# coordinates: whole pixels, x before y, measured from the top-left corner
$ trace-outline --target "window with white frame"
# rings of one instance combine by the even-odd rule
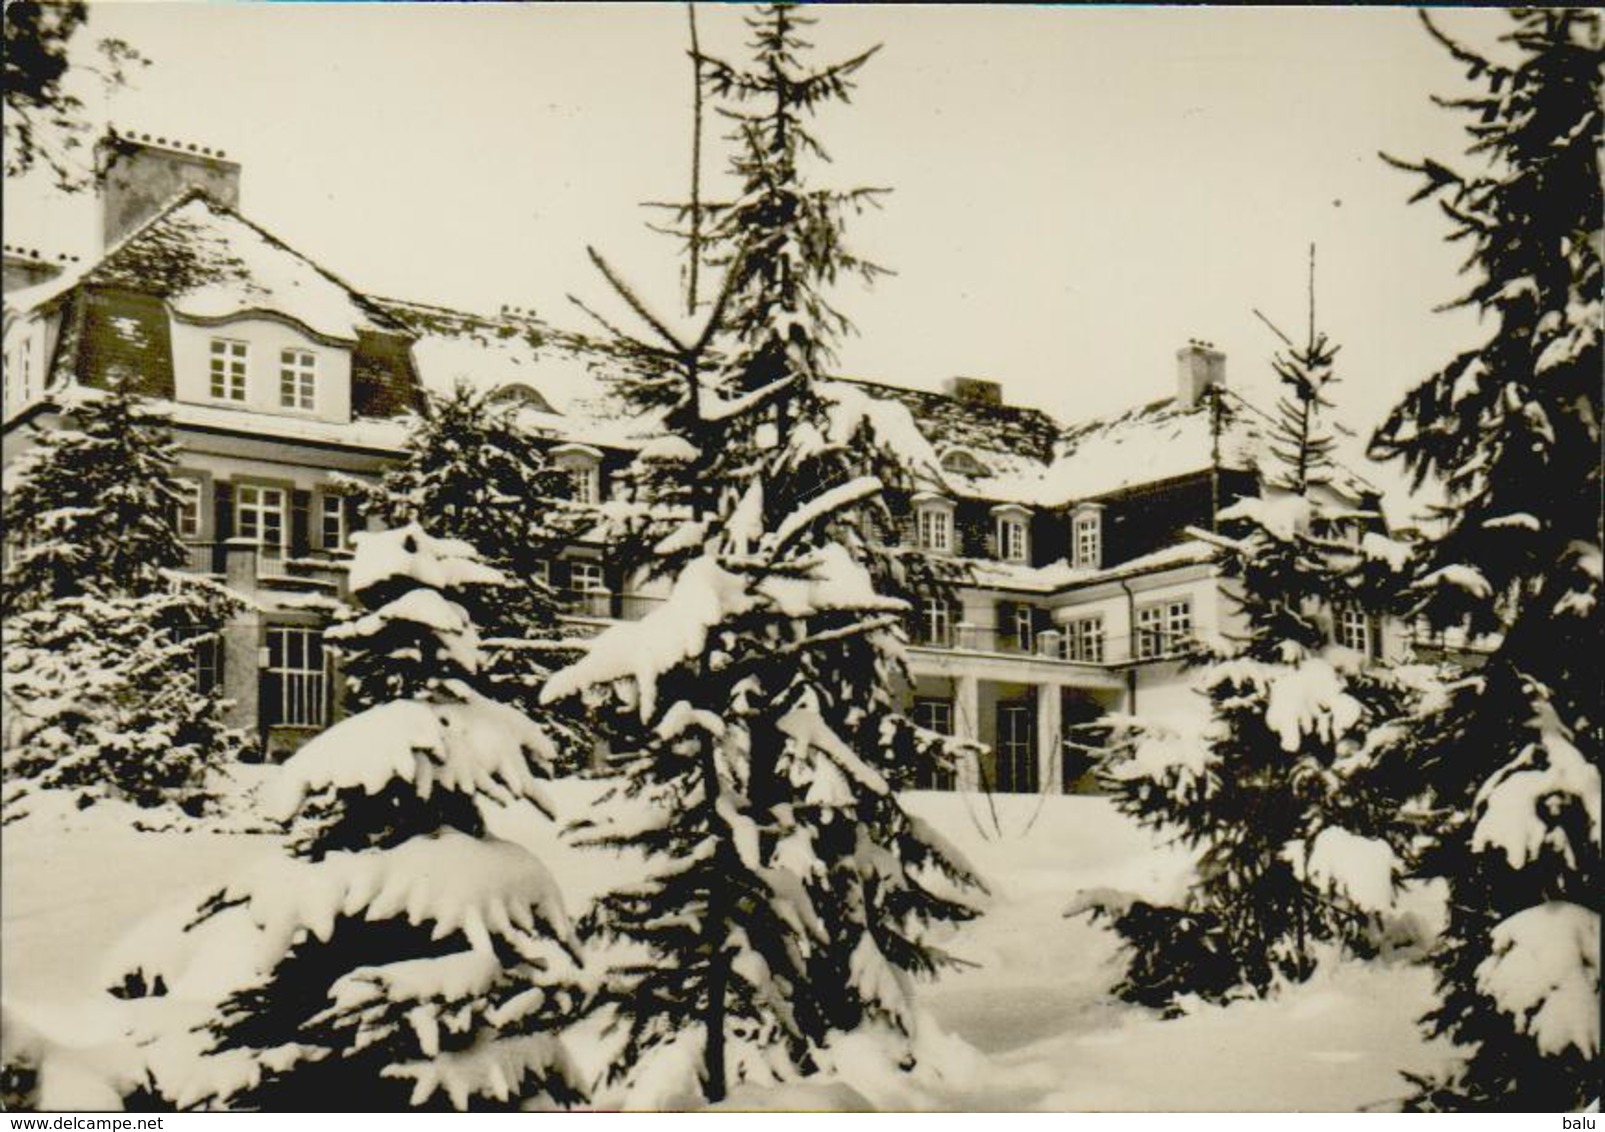
[[[1137,659],[1153,659],[1174,655],[1183,650],[1190,640],[1192,631],[1191,599],[1179,599],[1138,608]]]
[[[1075,566],[1086,569],[1098,569],[1101,565],[1101,514],[1095,510],[1077,512],[1073,520],[1073,545]]]
[[[208,632],[197,628],[179,629],[175,634],[176,639],[189,645],[194,690],[203,695],[221,687],[223,654],[220,636],[215,632]]]
[[[1033,793],[1038,790],[1038,777],[1035,750],[1035,710],[1031,703],[999,703],[997,713],[996,788],[1002,792]]]
[[[915,700],[911,716],[916,725],[927,730],[950,736],[954,734],[954,709],[953,700],[921,697]],[[916,785],[923,789],[951,790],[956,788],[956,774],[952,767],[936,761],[934,756],[921,762],[916,775]]]
[[[1027,516],[1014,512],[1006,512],[998,515],[996,523],[997,548],[999,557],[1004,561],[1022,563],[1029,561],[1029,528]]]
[[[551,453],[557,466],[567,478],[569,483],[569,499],[583,505],[593,505],[602,501],[601,461],[602,453],[598,450],[581,444],[562,444],[553,449]]]
[[[951,602],[945,598],[935,597],[926,597],[921,604],[920,643],[942,647],[949,647],[952,643],[953,615]]]
[[[222,670],[223,656],[221,639],[214,633],[208,633],[196,637],[194,641],[194,662],[195,690],[203,695],[222,687]]]
[[[210,345],[210,393],[213,399],[236,402],[245,402],[248,356],[248,344],[242,341],[223,339],[212,339]]]
[[[1371,655],[1372,643],[1372,626],[1370,617],[1362,610],[1350,606],[1338,609],[1335,621],[1336,636],[1338,644],[1367,656]]]
[[[1105,633],[1102,615],[1092,615],[1070,621],[1065,627],[1065,646],[1067,659],[1085,663],[1102,663],[1105,657],[1104,648]]]
[[[582,462],[574,461],[565,466],[570,481],[571,497],[574,502],[582,504],[594,504],[600,501],[600,466],[593,462]]]
[[[315,408],[317,367],[315,354],[308,350],[288,348],[281,351],[280,370],[280,407],[302,410],[311,410]]]
[[[602,564],[597,560],[577,559],[569,561],[569,596],[570,608],[575,612],[592,616],[605,617],[610,615],[610,595],[606,582]]]
[[[950,553],[953,548],[953,516],[951,508],[945,505],[932,503],[919,506],[917,514],[919,545],[921,549],[942,553]]]
[[[948,699],[920,697],[915,702],[912,717],[916,725],[931,731],[950,736],[954,733],[953,712],[953,701]]]
[[[320,513],[320,545],[326,550],[346,549],[348,537],[346,518],[345,498],[339,494],[328,493],[321,496]]]
[[[269,724],[303,727],[322,727],[326,725],[328,713],[328,675],[321,631],[315,628],[274,626],[267,629],[269,691],[268,702],[265,706]]]
[[[1023,652],[1030,652],[1034,650],[1035,611],[1031,606],[1015,605],[1012,609],[1009,622],[1005,627],[1010,636],[1012,646]]]
[[[978,477],[986,474],[986,469],[972,453],[961,449],[956,449],[948,452],[940,458],[941,467],[946,471],[970,477]]]
[[[175,499],[174,508],[174,528],[180,539],[188,541],[199,540],[201,533],[201,485],[196,480],[179,476],[172,481]]]
[[[285,492],[279,488],[242,484],[236,488],[236,521],[238,537],[252,540],[267,548],[283,548],[286,540],[286,507]]]
[[[606,588],[602,563],[592,560],[575,560],[570,565],[571,588],[580,594],[606,592]]]

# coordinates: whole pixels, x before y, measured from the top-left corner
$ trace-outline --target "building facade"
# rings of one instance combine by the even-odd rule
[[[329,724],[339,709],[335,672],[321,630],[343,596],[351,534],[368,524],[350,490],[400,458],[408,415],[461,380],[515,402],[521,423],[544,440],[581,501],[602,501],[651,428],[613,402],[596,359],[517,308],[487,316],[361,293],[239,212],[240,168],[215,151],[127,135],[103,142],[105,253],[82,265],[6,247],[2,453],[7,463],[78,399],[123,381],[170,412],[187,493],[174,521],[190,552],[189,569],[217,577],[251,600],[216,650],[197,658],[197,680],[221,684],[235,724],[255,732],[267,757],[278,758]],[[950,562],[963,580],[949,597],[928,599],[910,615],[909,706],[918,723],[981,742],[987,753],[925,785],[1023,792],[1085,789],[1108,714],[1162,715],[1198,709],[1185,661],[1193,646],[1230,630],[1234,616],[1205,535],[1231,500],[1262,489],[1263,418],[1226,384],[1224,355],[1197,341],[1178,350],[1175,395],[1111,418],[1063,425],[1037,410],[1005,404],[995,382],[956,377],[939,393],[844,379],[844,385],[877,402],[919,472],[901,539]],[[548,579],[582,626],[641,616],[656,596],[623,576],[602,545],[574,545],[549,565]],[[1400,655],[1406,643],[1398,629],[1341,609],[1332,614],[1334,640],[1371,656]],[[1374,491],[1347,472],[1331,488],[1358,508],[1375,508]]]

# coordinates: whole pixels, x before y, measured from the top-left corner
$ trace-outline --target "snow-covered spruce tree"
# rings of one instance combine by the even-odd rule
[[[1450,239],[1467,241],[1475,282],[1459,303],[1477,309],[1492,332],[1404,397],[1372,441],[1377,455],[1402,458],[1418,479],[1436,478],[1447,488],[1440,528],[1422,545],[1416,590],[1420,613],[1434,625],[1492,637],[1498,644],[1432,712],[1412,722],[1412,757],[1438,801],[1437,840],[1420,869],[1450,884],[1450,924],[1435,956],[1440,1002],[1425,1024],[1465,1049],[1466,1061],[1441,1077],[1420,1081],[1415,1105],[1433,1109],[1555,1110],[1579,1107],[1599,1094],[1601,696],[1597,663],[1601,565],[1601,67],[1605,60],[1598,10],[1512,10],[1509,64],[1481,57],[1428,27],[1466,67],[1478,90],[1446,104],[1464,114],[1478,171],[1461,174],[1433,160],[1405,166],[1425,179],[1416,199],[1435,198],[1454,224]]]
[[[207,1049],[175,1070],[153,1060],[163,1095],[181,1107],[390,1110],[408,1107],[504,1108],[575,1100],[578,1081],[556,1032],[575,1010],[574,941],[557,886],[536,856],[485,831],[486,807],[533,805],[552,816],[536,777],[546,775],[554,754],[543,732],[515,709],[490,699],[479,690],[481,654],[473,622],[453,595],[502,580],[461,541],[434,539],[416,526],[357,536],[350,586],[369,612],[329,632],[364,668],[393,670],[393,698],[347,718],[306,745],[283,766],[277,809],[291,824],[286,857],[271,859],[213,896],[168,939],[147,931],[155,953],[125,958],[124,991],[214,1002],[206,1016]]]
[[[195,650],[213,641],[239,600],[210,581],[176,571],[187,557],[175,531],[175,447],[163,421],[126,391],[86,397],[70,407],[59,427],[39,431],[34,443],[4,473],[4,523],[9,549],[0,590],[4,610],[5,804],[8,814],[33,787],[84,789],[89,794],[116,796],[147,806],[173,800],[192,810],[205,801],[207,770],[241,753],[246,737],[222,726],[218,692],[197,688]]]
[[[173,483],[177,450],[165,421],[131,392],[119,389],[101,396],[87,396],[69,409],[60,426],[37,430],[33,444],[5,472],[4,524],[12,549],[5,566],[0,598],[6,615],[57,599],[85,595],[143,595],[166,587],[163,571],[181,568],[187,557],[172,518],[179,500]]]
[[[1393,774],[1380,764],[1371,729],[1401,712],[1412,691],[1403,674],[1372,664],[1363,652],[1333,644],[1333,620],[1344,609],[1371,616],[1369,582],[1398,555],[1379,531],[1352,534],[1378,517],[1344,506],[1329,491],[1331,442],[1321,424],[1336,351],[1312,324],[1306,345],[1279,353],[1273,365],[1285,389],[1271,427],[1261,495],[1243,498],[1221,511],[1220,562],[1242,630],[1202,655],[1196,685],[1209,700],[1210,718],[1198,733],[1136,724],[1106,778],[1121,811],[1198,851],[1198,873],[1183,909],[1118,909],[1115,922],[1135,954],[1122,994],[1156,1006],[1187,992],[1218,998],[1245,987],[1264,994],[1277,977],[1301,980],[1313,971],[1313,944],[1330,940],[1367,951],[1380,917],[1392,909],[1401,853],[1413,830],[1401,818]]]
[[[516,405],[495,402],[462,383],[448,396],[431,397],[428,411],[414,418],[402,461],[364,494],[368,507],[392,527],[415,522],[437,537],[459,539],[472,545],[485,563],[501,573],[507,585],[478,587],[457,596],[481,633],[485,662],[480,681],[487,693],[537,719],[570,758],[588,756],[591,745],[583,727],[540,706],[539,689],[552,669],[574,657],[574,647],[560,643],[559,605],[545,579],[544,568],[596,519],[572,499],[568,474],[551,463],[530,431],[518,425]],[[360,705],[384,701],[390,694],[384,687],[369,688],[358,678],[352,681],[353,702]]]
[[[649,878],[604,896],[593,916],[604,933],[634,945],[633,960],[611,972],[608,1008],[626,1033],[614,1078],[651,1082],[656,1104],[697,1095],[715,1103],[741,1082],[765,1083],[828,1068],[833,1037],[856,1031],[905,1069],[912,1063],[916,1020],[910,979],[943,961],[927,940],[931,924],[964,918],[965,865],[899,804],[893,787],[939,744],[900,715],[893,688],[902,667],[902,600],[886,595],[909,578],[905,560],[876,550],[890,522],[877,462],[896,474],[862,404],[828,389],[823,370],[832,338],[848,326],[823,293],[842,271],[875,273],[842,245],[843,215],[868,197],[807,187],[798,158],[819,151],[804,121],[819,105],[844,99],[867,54],[819,71],[803,70],[799,26],[812,21],[779,4],[752,17],[756,63],[749,71],[704,58],[704,72],[735,123],[737,199],[717,210],[708,237],[725,279],[700,340],[686,346],[621,283],[618,291],[667,343],[614,342],[638,362],[629,387],[666,408],[666,435],[648,446],[635,470],[636,562],[672,581],[669,597],[642,620],[605,631],[580,661],[551,678],[549,699],[579,695],[611,712],[619,746],[633,751],[622,784],[594,822],[593,840],[646,853]]]

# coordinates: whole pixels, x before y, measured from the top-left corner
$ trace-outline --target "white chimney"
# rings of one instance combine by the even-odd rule
[[[1178,372],[1177,403],[1191,409],[1200,403],[1207,388],[1225,386],[1225,354],[1206,341],[1193,339],[1177,352]]]

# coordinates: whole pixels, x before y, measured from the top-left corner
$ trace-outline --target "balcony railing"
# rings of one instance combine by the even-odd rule
[[[230,576],[230,556],[239,556],[239,574],[259,582],[338,584],[348,569],[351,555],[347,552],[315,550],[292,556],[286,547],[259,545],[236,539],[225,542],[186,541],[186,571],[224,577]]]
[[[1136,637],[1115,634],[1100,637],[1095,646],[1085,641],[1078,647],[1060,630],[1041,630],[1025,635],[1014,629],[960,623],[944,628],[917,621],[908,626],[910,640],[916,647],[1066,661],[1085,664],[1116,664],[1173,659],[1188,655],[1198,646],[1193,634],[1169,634],[1162,630],[1139,631]]]

